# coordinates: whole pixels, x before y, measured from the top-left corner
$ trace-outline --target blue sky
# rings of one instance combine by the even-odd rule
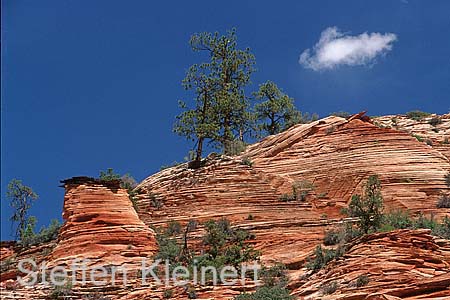
[[[225,31],[233,27],[237,28],[239,47],[249,46],[256,57],[258,71],[253,75],[250,90],[256,90],[258,84],[271,79],[294,99],[299,109],[325,116],[331,112],[342,110],[353,112],[366,110],[373,115],[401,113],[415,109],[446,114],[450,108],[450,1],[377,0],[373,1],[229,1],[225,3],[212,1],[168,1],[6,0],[2,3],[1,172],[1,239],[10,239],[9,208],[4,196],[7,183],[13,178],[20,178],[41,196],[30,213],[38,217],[40,226],[48,223],[51,218],[60,218],[63,200],[63,189],[58,187],[59,180],[78,175],[97,176],[99,171],[111,167],[121,173],[130,172],[138,181],[157,171],[161,165],[182,160],[191,145],[171,132],[174,117],[179,112],[176,101],[187,97],[180,83],[190,65],[201,60],[187,45],[192,33],[206,31]],[[337,59],[330,68],[321,56],[313,57],[321,49],[318,43],[322,33],[335,27],[338,34],[330,40],[339,42],[327,53]],[[299,63],[300,56],[306,49],[318,67],[313,69]],[[367,32],[365,43],[361,35]]]

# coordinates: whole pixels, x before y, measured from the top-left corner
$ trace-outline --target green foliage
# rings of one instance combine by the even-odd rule
[[[436,229],[435,227],[434,234],[435,234],[443,238],[450,240],[450,217],[446,215],[441,224],[438,225]]]
[[[345,118],[348,118],[351,114],[349,112],[343,111],[337,111],[339,112],[334,112],[329,115],[334,116]]]
[[[335,293],[338,287],[338,283],[335,281],[330,281],[332,282],[324,283],[320,288],[321,292],[325,295],[329,295]]]
[[[35,220],[30,223],[26,233],[22,235],[22,237],[20,241],[20,245],[24,247],[29,247],[31,246],[49,242],[53,240],[57,239],[61,225],[59,221],[55,219],[53,219],[50,224],[46,227],[42,227],[38,233],[34,233]]]
[[[436,126],[442,123],[442,120],[440,118],[434,117],[432,118],[427,122],[432,126]]]
[[[266,83],[260,85],[258,91],[254,93],[254,97],[259,102],[254,107],[257,125],[257,130],[261,136],[277,134],[297,123],[301,121],[301,113],[294,107],[294,100],[280,90],[276,84],[268,80]]]
[[[429,113],[417,110],[415,110],[407,113],[406,114],[407,117],[413,120],[420,121],[424,119],[426,117],[430,116],[431,114]]]
[[[424,141],[424,138],[422,136],[415,134],[413,134],[411,135],[417,139],[417,141],[422,142]]]
[[[253,293],[244,293],[239,295],[234,298],[236,300],[290,300],[295,299],[291,296],[290,295],[289,290],[283,287],[268,287],[264,286],[259,288]]]
[[[285,193],[283,194],[279,197],[280,201],[284,202],[288,202],[296,200],[294,195],[290,194],[287,194]]]
[[[292,194],[295,200],[305,201],[307,196],[310,191],[314,190],[314,186],[310,181],[306,180],[301,180],[293,183],[292,188]]]
[[[450,196],[443,194],[445,195],[441,195],[439,199],[437,204],[437,208],[450,208]]]
[[[159,248],[155,258],[163,260],[167,260],[171,263],[177,263],[180,259],[181,247],[178,243],[176,237],[181,231],[181,225],[178,223],[169,223],[168,229],[156,229],[156,238]]]
[[[449,187],[450,187],[450,172],[446,174],[444,178],[445,178],[446,185]]]
[[[244,230],[231,228],[230,221],[223,219],[217,221],[213,220],[207,221],[205,224],[206,233],[203,238],[203,242],[208,248],[206,252],[207,259],[213,261],[218,261],[223,262],[223,264],[239,267],[243,263],[255,260],[259,257],[259,252],[255,250],[251,244],[245,242],[254,237]]]
[[[407,211],[399,210],[393,210],[383,215],[383,224],[381,227],[381,231],[390,231],[398,229],[405,229],[409,228],[413,225],[413,221],[410,217]]]
[[[433,214],[432,213],[428,219],[423,213],[420,213],[419,215],[414,221],[412,225],[413,228],[416,229],[430,229],[433,231],[437,228],[439,224],[438,223],[435,219]]]
[[[366,275],[360,275],[356,280],[355,286],[359,288],[360,287],[366,286],[370,281],[369,277]]]
[[[250,167],[254,166],[253,165],[253,163],[249,157],[243,157],[241,164],[246,165]]]
[[[146,195],[148,195],[151,206],[157,210],[161,209],[163,207],[164,203],[159,199],[158,199],[157,195],[151,192],[150,192]]]
[[[192,91],[195,95],[193,108],[188,108],[186,103],[180,101],[180,107],[185,110],[179,115],[173,129],[175,133],[197,143],[196,156],[195,160],[200,160],[204,141],[208,140],[212,143],[223,148],[225,154],[229,154],[225,148],[226,143],[237,139],[242,141],[245,134],[250,128],[251,117],[248,111],[249,103],[244,91],[245,86],[250,82],[250,76],[254,69],[255,59],[249,48],[242,50],[238,49],[236,31],[233,29],[223,36],[218,33],[205,32],[192,35],[190,45],[193,51],[205,53],[208,61],[191,66],[183,82],[183,86],[187,90]]]
[[[206,232],[203,238],[203,244],[207,247],[202,255],[195,257],[198,267],[205,266],[214,266],[219,270],[226,265],[230,265],[237,268],[243,263],[256,260],[260,254],[246,241],[255,238],[245,230],[232,228],[229,221],[225,219],[217,220],[209,220],[204,224]],[[156,238],[159,246],[159,250],[155,258],[169,261],[174,266],[180,263],[190,266],[194,263],[194,253],[188,249],[188,233],[197,226],[196,222],[190,221],[186,226],[184,230],[179,223],[175,222],[169,223],[166,229],[156,229],[157,234]],[[184,235],[180,242],[179,235]]]
[[[22,232],[26,231],[28,224],[28,212],[31,207],[33,201],[39,197],[30,187],[23,185],[21,180],[13,179],[12,178],[7,187],[6,197],[10,199],[10,205],[13,210],[13,214],[10,218],[13,228],[16,222],[17,224],[15,231],[15,239],[19,238]]]
[[[280,197],[280,201],[286,202],[298,200],[303,201],[305,201],[308,194],[311,191],[315,188],[313,184],[307,180],[299,180],[301,181],[297,181],[292,184],[292,193],[290,194],[282,194]]]
[[[357,195],[353,195],[348,210],[348,216],[359,218],[358,225],[359,229],[366,234],[372,231],[376,231],[381,227],[383,216],[383,198],[381,194],[381,184],[377,175],[371,175],[368,180],[365,187],[365,191],[363,196]]]
[[[232,140],[224,142],[224,154],[235,156],[240,154],[245,151],[246,147],[246,145],[243,141],[237,140]]]
[[[321,245],[318,245],[316,248],[312,257],[308,257],[308,261],[306,265],[306,267],[314,272],[318,271],[324,267],[330,262],[335,259],[339,258],[343,254],[343,250],[339,248],[338,250],[323,249]]]
[[[72,286],[69,280],[65,285],[58,285],[54,286],[52,291],[49,295],[50,300],[51,299],[55,299],[56,300],[61,298],[65,299],[73,294],[72,287]]]
[[[169,289],[165,289],[163,295],[164,299],[169,299],[173,297],[173,290]]]
[[[105,171],[100,171],[99,179],[102,180],[107,181],[120,180],[121,176],[119,174],[115,173],[113,169],[111,168],[109,168]]]
[[[342,236],[343,235],[339,232],[334,230],[330,230],[325,233],[324,240],[324,245],[329,246],[335,245],[340,243]]]
[[[129,198],[132,203],[133,206],[137,213],[138,209],[137,200],[136,196],[138,195],[138,191],[135,190],[136,186],[138,185],[136,181],[131,175],[127,173],[120,178],[121,182],[121,186],[122,188],[127,189],[128,195]]]
[[[286,266],[280,263],[278,263],[270,267],[264,266],[261,270],[260,276],[262,282],[264,286],[269,287],[286,287],[288,280]]]

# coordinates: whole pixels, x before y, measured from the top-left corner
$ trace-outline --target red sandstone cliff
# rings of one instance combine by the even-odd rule
[[[210,155],[204,167],[192,171],[184,164],[164,170],[145,179],[138,187],[138,215],[134,210],[125,190],[120,189],[116,183],[111,184],[86,178],[74,178],[64,182],[66,191],[63,217],[65,222],[55,248],[43,257],[53,265],[62,264],[71,258],[83,256],[94,259],[94,265],[108,263],[133,265],[141,258],[150,256],[157,250],[154,235],[149,226],[159,226],[171,221],[186,222],[193,219],[201,222],[213,218],[227,217],[236,226],[248,229],[256,236],[255,247],[261,250],[263,262],[281,261],[290,268],[291,286],[294,295],[311,299],[396,299],[392,297],[403,297],[411,299],[443,299],[450,296],[447,286],[450,260],[448,242],[437,240],[426,231],[403,231],[369,236],[356,242],[342,260],[315,275],[308,281],[303,280],[305,259],[322,240],[326,229],[342,221],[341,208],[346,206],[352,194],[361,192],[364,182],[370,174],[379,174],[383,187],[382,191],[387,209],[403,208],[416,212],[432,212],[438,216],[450,215],[450,209],[436,209],[436,203],[440,194],[449,191],[443,176],[450,171],[449,152],[450,146],[442,142],[450,135],[450,116],[441,116],[440,135],[435,136],[424,123],[402,119],[397,122],[398,128],[389,127],[383,118],[376,119],[374,125],[366,116],[358,115],[348,119],[330,117],[308,124],[298,125],[281,134],[270,136],[258,143],[249,146],[242,155],[235,157]],[[164,290],[139,287],[132,283],[126,287],[116,287],[107,293],[111,299],[162,299]],[[198,288],[199,299],[224,299],[240,293],[241,287]],[[305,201],[281,202],[280,195],[292,192],[292,184],[313,184],[305,192]],[[321,283],[336,280],[340,288],[336,294],[324,296],[319,291]],[[368,274],[371,280],[363,291],[347,285],[362,273]],[[49,291],[42,287],[28,295],[19,289],[14,291],[19,299],[37,299]],[[420,129],[421,134],[434,140],[432,146],[411,136]],[[195,248],[200,242],[201,226],[192,235],[191,242]],[[79,299],[93,291],[79,287],[76,298]],[[186,299],[186,294],[177,289],[174,298]],[[2,289],[1,294],[10,300],[13,292]]]

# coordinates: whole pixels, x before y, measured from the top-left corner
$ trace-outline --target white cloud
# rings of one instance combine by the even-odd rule
[[[311,49],[305,50],[300,56],[299,63],[305,67],[315,70],[315,71],[334,68],[341,65],[350,65],[350,66],[371,64],[378,55],[382,55],[391,50],[393,42],[397,40],[397,36],[392,33],[368,33],[366,32],[356,36],[347,35],[339,31],[337,27],[329,27],[322,32],[319,42]]]

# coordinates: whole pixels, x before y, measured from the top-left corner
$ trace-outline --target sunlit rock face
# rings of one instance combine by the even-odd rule
[[[64,224],[60,231],[58,244],[52,253],[52,257],[55,262],[77,258],[94,259],[101,263],[126,263],[144,257],[149,257],[154,254],[157,248],[154,232],[140,220],[129,198],[127,190],[120,188],[120,181],[103,181],[85,177],[77,177],[62,181],[66,191],[64,201],[63,216]]]
[[[449,280],[450,242],[433,237],[428,230],[405,230],[370,235],[352,242],[345,256],[308,278],[305,262],[317,245],[322,243],[325,232],[340,225],[345,220],[340,210],[347,206],[352,195],[362,192],[367,178],[376,174],[380,177],[386,210],[398,208],[407,209],[413,214],[420,212],[440,218],[450,214],[450,209],[435,207],[441,193],[449,193],[444,177],[450,170],[450,145],[444,142],[450,135],[450,115],[438,116],[441,120],[437,126],[430,125],[428,119],[413,121],[404,116],[386,116],[370,119],[362,113],[347,118],[329,117],[307,124],[299,124],[282,133],[268,137],[248,147],[242,154],[233,157],[210,154],[203,167],[193,170],[183,164],[163,170],[143,180],[137,187],[137,213],[134,209],[126,190],[121,189],[118,182],[106,182],[84,177],[72,178],[62,182],[66,190],[63,215],[65,221],[57,241],[25,251],[2,249],[2,257],[37,257],[48,260],[49,265],[63,265],[75,258],[90,258],[93,266],[108,264],[126,266],[136,269],[141,258],[153,256],[158,249],[152,227],[164,226],[171,221],[179,221],[184,225],[190,220],[197,220],[200,225],[189,235],[188,242],[191,249],[200,252],[202,248],[203,222],[210,219],[228,218],[234,226],[247,229],[256,236],[251,242],[262,254],[261,261],[268,264],[279,261],[287,265],[290,279],[289,288],[298,299],[450,299]],[[166,288],[141,286],[134,280],[127,285],[96,289],[111,300],[163,299]],[[42,299],[52,291],[48,288],[5,290],[4,285],[14,283],[15,268],[7,268],[2,275],[1,295],[6,299]],[[197,299],[231,299],[243,290],[242,286],[195,286]],[[94,290],[75,286],[73,299],[86,299]],[[173,292],[172,299],[189,299],[185,287],[170,287]],[[337,291],[325,296],[322,285],[336,280]],[[361,275],[369,276],[369,281],[364,287],[354,288],[354,281]],[[292,186],[297,187],[295,200]],[[254,290],[254,286],[248,286],[246,291]],[[420,140],[412,135],[424,136]],[[396,126],[391,124],[394,117]]]

